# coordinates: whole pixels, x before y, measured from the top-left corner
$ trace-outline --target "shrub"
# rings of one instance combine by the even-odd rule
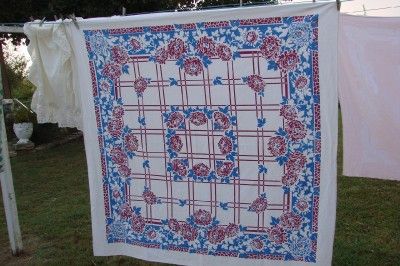
[[[36,117],[34,113],[33,113],[29,110],[23,107],[15,107],[13,114],[13,117],[14,123],[26,123],[30,122],[34,123],[36,119]]]

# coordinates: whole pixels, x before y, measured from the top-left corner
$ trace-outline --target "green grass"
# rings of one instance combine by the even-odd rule
[[[37,265],[98,265],[102,264],[121,265],[156,265],[127,257],[93,257],[92,252],[90,214],[87,173],[83,142],[74,142],[69,144],[44,151],[23,155],[12,159],[13,174],[25,252],[22,256],[16,258],[11,256],[9,246],[2,203],[0,198],[0,265],[22,265],[26,264]],[[338,204],[333,265],[400,265],[400,182],[338,176]],[[340,173],[342,164],[341,145],[339,145],[338,172]]]

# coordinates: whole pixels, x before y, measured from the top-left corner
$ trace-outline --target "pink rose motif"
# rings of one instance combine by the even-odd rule
[[[257,32],[253,31],[250,31],[246,34],[245,38],[247,42],[252,44],[256,42],[258,38],[258,36]]]
[[[103,75],[113,80],[117,79],[121,76],[122,72],[121,73],[121,68],[119,65],[113,64],[108,63],[107,65],[106,63],[102,71],[102,75]]]
[[[277,37],[273,36],[267,36],[263,41],[261,46],[260,47],[260,51],[263,57],[270,60],[273,59],[277,58],[278,55],[280,50],[280,41]]]
[[[113,189],[112,194],[115,199],[119,199],[121,196],[119,189]]]
[[[139,215],[133,215],[131,221],[131,226],[132,230],[136,233],[142,233],[144,230],[145,226],[145,222],[144,218]]]
[[[217,244],[223,241],[224,241],[225,237],[225,231],[223,227],[221,226],[214,226],[216,227],[212,227],[207,233],[208,239],[211,244]]]
[[[121,176],[125,177],[129,177],[131,173],[131,169],[126,165],[119,165],[118,167],[118,171]]]
[[[123,124],[124,126],[122,119],[114,118],[113,118],[108,124],[107,128],[109,133],[114,137],[120,137],[120,136],[122,132]]]
[[[268,205],[268,203],[266,197],[261,195],[256,199],[253,201],[249,208],[249,211],[256,212],[258,214],[265,211],[267,209]]]
[[[301,153],[297,151],[296,151],[292,153],[291,153],[288,160],[286,164],[288,171],[293,172],[299,172],[303,169],[305,165],[307,160],[305,156]]]
[[[276,157],[284,155],[286,152],[286,139],[280,136],[275,136],[277,137],[271,137],[269,140],[268,145],[268,149],[272,155]]]
[[[137,137],[131,133],[124,136],[124,145],[127,151],[132,152],[137,151],[139,146],[139,142]]]
[[[121,217],[121,219],[126,220],[130,219],[133,214],[131,207],[127,204],[126,203],[122,205],[119,210],[119,214]]]
[[[297,110],[295,106],[291,105],[282,105],[281,109],[280,110],[280,115],[284,117],[285,119],[290,120],[295,120],[297,117]]]
[[[304,199],[299,199],[296,204],[296,207],[299,211],[304,212],[308,210],[309,206],[308,202]]]
[[[225,229],[225,233],[226,237],[235,237],[239,232],[239,226],[235,224],[231,223],[229,223],[229,224]]]
[[[287,240],[286,232],[285,231],[282,227],[276,226],[270,227],[267,231],[268,238],[273,242],[279,245],[285,243]]]
[[[199,163],[193,166],[193,172],[194,172],[196,176],[201,177],[205,177],[209,175],[210,168],[206,165],[203,163]]]
[[[293,185],[297,182],[298,178],[298,173],[292,172],[288,172],[282,177],[282,181],[283,185],[288,186],[288,187]]]
[[[308,81],[307,77],[303,76],[300,76],[296,79],[295,84],[296,89],[301,89],[299,90],[305,89],[308,84],[309,81]]]
[[[200,59],[196,57],[190,57],[184,60],[184,67],[185,73],[191,76],[197,76],[203,72],[203,65]]]
[[[150,239],[155,239],[157,236],[157,232],[154,230],[149,230],[147,233],[147,237]]]
[[[124,113],[124,108],[121,106],[118,106],[114,107],[113,111],[113,115],[114,117],[119,119],[123,117]]]
[[[230,175],[234,167],[234,163],[232,162],[223,162],[222,164],[218,166],[216,171],[218,176],[222,177],[226,177]]]
[[[142,194],[142,198],[143,197],[145,203],[149,205],[152,205],[156,203],[157,202],[157,198],[155,194],[151,191],[147,189],[146,188]]]
[[[138,77],[134,82],[134,88],[136,93],[141,94],[146,90],[148,84],[147,80],[142,77]]]
[[[109,93],[111,89],[111,85],[108,81],[104,80],[100,81],[100,89],[105,92],[108,92]]]
[[[178,221],[176,219],[172,218],[173,219],[169,219],[168,223],[168,227],[169,227],[171,231],[175,232],[179,232],[180,230],[180,225]]]
[[[206,36],[204,36],[199,39],[197,44],[196,46],[196,50],[200,53],[209,57],[215,56],[216,52],[216,44],[213,39]]]
[[[187,173],[187,169],[185,164],[179,159],[174,159],[172,162],[172,168],[174,172],[181,176],[186,176]]]
[[[122,48],[118,46],[113,46],[111,49],[111,56],[112,60],[118,64],[122,65],[126,63],[129,59],[128,53]]]
[[[178,112],[174,112],[172,113],[171,113],[167,121],[167,127],[170,128],[175,128],[179,127],[184,120],[184,116],[180,113]]]
[[[193,124],[197,126],[200,126],[206,124],[208,120],[205,114],[201,112],[198,111],[191,113],[189,121]]]
[[[142,46],[140,41],[134,38],[133,37],[130,41],[130,44],[133,50],[135,51],[140,50]]]
[[[193,215],[194,217],[195,223],[199,225],[206,225],[210,224],[212,220],[211,213],[205,210],[200,209],[196,211],[195,211]]]
[[[280,217],[280,225],[284,228],[291,230],[296,230],[300,229],[302,222],[301,216],[298,215],[292,212],[284,212]]]
[[[223,155],[230,154],[228,153],[232,152],[233,146],[231,139],[225,136],[224,136],[219,140],[218,145],[218,147]]]
[[[178,135],[175,135],[171,137],[169,141],[169,147],[173,150],[177,152],[180,152],[183,146],[183,143],[181,139]]]
[[[260,239],[258,238],[254,238],[256,239],[251,240],[250,244],[253,249],[258,250],[262,250],[264,246],[264,242]]]
[[[193,241],[197,238],[198,234],[198,233],[197,229],[191,226],[187,223],[184,223],[180,225],[180,232],[183,238],[189,241]]]
[[[168,51],[164,48],[160,48],[156,50],[155,55],[155,61],[160,64],[165,64],[165,63],[168,58]]]
[[[173,59],[177,59],[181,57],[186,51],[186,49],[185,44],[183,40],[178,38],[176,38],[174,39],[168,43],[168,50],[169,56]]]
[[[247,77],[247,84],[251,89],[257,93],[262,92],[265,88],[266,84],[262,77],[261,77],[258,75],[251,75]]]
[[[228,46],[224,44],[219,44],[221,45],[218,45],[216,50],[218,57],[220,57],[222,61],[227,61],[231,60],[232,56],[232,54],[231,50]]]
[[[112,162],[116,164],[126,164],[128,161],[127,155],[123,152],[122,148],[119,147],[115,147],[111,149],[110,154]]]
[[[214,118],[215,124],[219,126],[221,128],[219,129],[225,130],[229,128],[231,124],[229,119],[228,116],[221,112],[217,111],[218,112],[214,112],[213,116]]]
[[[306,129],[304,125],[300,121],[296,120],[291,120],[285,124],[285,130],[291,140],[296,141],[303,139],[306,135]]]
[[[305,165],[307,160],[305,156],[301,153],[297,151],[295,151],[289,155],[288,161],[286,163],[286,167],[289,173],[290,172],[301,172]]]
[[[293,51],[286,51],[281,54],[280,55],[278,61],[279,68],[283,71],[290,71],[294,70],[299,62],[299,58],[296,51],[292,50]]]

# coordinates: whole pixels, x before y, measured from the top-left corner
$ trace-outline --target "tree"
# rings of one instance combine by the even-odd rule
[[[78,17],[82,17],[86,18],[93,17],[101,17],[121,14],[122,7],[126,8],[128,14],[143,13],[168,10],[181,9],[203,8],[213,6],[238,4],[240,0],[116,0],[112,1],[108,0],[86,0],[82,1],[74,0],[0,0],[0,23],[12,23],[16,22],[21,23],[28,21],[30,17],[37,19],[41,19],[45,17],[49,20],[53,20],[55,14],[59,17],[63,16],[64,18],[68,15],[73,13]],[[244,4],[264,3],[273,4],[278,0],[268,0],[264,1],[256,0],[243,0]],[[24,35],[12,35],[17,43]],[[9,36],[2,34],[0,38],[9,38]]]

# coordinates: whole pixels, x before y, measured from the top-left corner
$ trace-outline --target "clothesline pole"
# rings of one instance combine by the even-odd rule
[[[13,185],[13,181],[9,156],[8,149],[8,144],[7,140],[4,120],[2,98],[3,100],[3,92],[1,71],[0,72],[0,127],[1,141],[0,176],[0,182],[2,190],[3,201],[9,237],[12,253],[15,256],[21,254],[23,250],[22,240],[19,222],[18,217],[16,201],[14,189]],[[1,64],[0,69],[1,70]]]
[[[2,88],[2,97],[6,98],[4,99],[8,99],[12,98],[11,95],[11,91],[9,85],[8,78],[5,66],[5,61],[4,56],[3,45],[4,43],[1,39],[0,42],[0,63],[2,78],[1,82],[3,87]]]

